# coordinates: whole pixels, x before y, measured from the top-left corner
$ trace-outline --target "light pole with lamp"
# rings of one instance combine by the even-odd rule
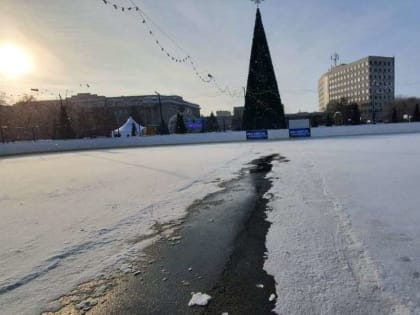
[[[161,97],[160,92],[159,94],[156,90],[155,93],[158,97],[159,106],[160,114],[161,121],[159,130],[160,134],[166,135],[164,134],[169,134],[169,131],[164,121],[163,116],[162,110]]]

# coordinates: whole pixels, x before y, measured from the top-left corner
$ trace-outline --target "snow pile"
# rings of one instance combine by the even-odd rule
[[[188,304],[189,307],[196,306],[207,306],[212,297],[204,293],[198,292],[199,293],[194,293],[193,292],[192,297]]]

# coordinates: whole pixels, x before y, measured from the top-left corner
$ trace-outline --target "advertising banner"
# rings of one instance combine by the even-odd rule
[[[268,134],[267,130],[249,130],[251,131],[246,131],[246,134],[247,140],[264,140],[268,139]]]

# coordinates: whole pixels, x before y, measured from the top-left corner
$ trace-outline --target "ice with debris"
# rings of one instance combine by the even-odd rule
[[[192,307],[193,306],[207,306],[209,302],[212,298],[211,296],[204,293],[199,292],[197,293],[193,293],[192,297],[188,304],[188,306]]]

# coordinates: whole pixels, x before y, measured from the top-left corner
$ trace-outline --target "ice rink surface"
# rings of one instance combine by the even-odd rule
[[[0,159],[0,314],[38,314],[53,299],[67,292],[77,284],[116,269],[137,256],[146,243],[134,241],[157,233],[153,226],[182,218],[193,201],[219,189],[218,183],[235,177],[245,164],[257,157],[277,152],[291,162],[275,164],[271,174],[273,186],[267,196],[270,200],[269,220],[273,223],[267,239],[268,256],[265,267],[274,276],[277,283],[277,312],[292,314],[312,313],[329,314],[349,310],[362,311],[369,307],[373,313],[420,313],[420,211],[419,179],[420,134],[406,135],[369,136],[297,141],[279,141],[104,150],[17,157]]]

